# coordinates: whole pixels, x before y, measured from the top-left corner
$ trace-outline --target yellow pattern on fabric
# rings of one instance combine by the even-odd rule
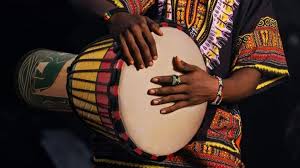
[[[254,68],[264,73],[268,73],[273,74],[266,77],[267,78],[262,77],[262,80],[257,87],[256,90],[259,90],[289,75],[282,43],[279,31],[278,24],[276,20],[272,18],[267,16],[260,19],[256,27],[252,33],[245,34],[241,36],[237,39],[235,51],[237,55],[232,65],[233,71],[235,71],[244,68]],[[276,75],[276,76],[272,77],[272,75]],[[268,77],[271,77],[270,80]]]
[[[265,82],[259,84],[256,88],[256,90],[259,90],[279,80],[283,78],[287,75],[289,75],[289,73],[287,69],[279,69],[272,67],[267,66],[258,64],[254,65],[238,66],[237,66],[232,70],[234,71],[245,68],[254,68],[264,71],[274,73],[280,75],[279,77],[265,81]]]
[[[207,141],[203,143],[208,146],[215,147],[228,150],[229,151],[236,153],[240,153],[241,152],[237,149],[235,149],[223,144],[215,142],[214,142]]]
[[[211,18],[206,16],[206,19],[205,17],[204,23],[196,39],[198,41],[199,41],[201,37],[202,37],[204,33],[207,28],[207,24],[208,25]],[[209,12],[212,12],[208,9],[211,9],[213,5],[213,3],[211,3],[216,1],[214,0],[208,0],[207,4],[208,6],[207,5],[207,10],[206,14],[207,16]]]
[[[119,161],[117,161],[106,159],[96,159],[94,156],[93,160],[97,163],[105,163],[112,164],[120,166],[124,166],[136,168],[168,168],[166,167],[159,166],[149,165],[144,165],[135,163],[131,163]]]
[[[280,69],[264,65],[260,64],[254,64],[256,65],[252,65],[238,66],[234,67],[233,71],[234,71],[244,68],[256,68],[260,70],[268,72],[273,73],[280,75],[288,75],[289,73],[287,69]]]
[[[285,77],[286,76],[280,76],[280,77],[272,79],[273,80],[269,80],[265,82],[260,84],[260,85],[257,86],[256,90],[258,90],[267,86]]]
[[[261,18],[261,19],[256,27],[256,29],[251,33],[245,34],[241,36],[238,37],[236,44],[236,50],[240,50],[237,52],[240,53],[245,49],[254,49],[258,47],[275,47],[283,51],[283,47],[281,39],[279,32],[277,21],[275,19],[268,17],[263,17],[265,18]]]
[[[155,5],[155,0],[142,0],[141,3],[142,7],[141,12],[141,14],[145,13],[154,3]]]
[[[123,4],[118,0],[112,0],[115,5],[119,8],[124,8]]]
[[[185,18],[187,27],[189,28],[194,24],[197,14],[196,16],[197,10],[198,0],[194,0],[194,4],[192,6],[191,3],[192,3],[191,0],[188,0],[187,3],[186,9],[187,11],[185,13]],[[193,7],[193,12],[191,15],[190,8]]]

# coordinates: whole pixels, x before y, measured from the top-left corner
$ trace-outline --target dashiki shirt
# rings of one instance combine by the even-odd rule
[[[156,0],[111,0],[114,4],[121,8],[128,8],[132,14],[140,14],[147,15],[150,11],[154,9],[152,17],[177,23],[188,30],[188,34],[197,44],[206,61],[206,65],[211,75],[216,75],[223,78],[227,78],[236,71],[243,68],[254,68],[258,70],[262,73],[262,78],[257,88],[257,93],[277,84],[287,77],[288,73],[286,61],[277,23],[273,15],[271,0]],[[96,166],[103,168],[111,167],[115,168],[120,167],[137,167],[142,168],[151,167],[155,168],[164,167],[218,167],[223,168],[244,167],[241,157],[241,151],[240,146],[242,130],[241,116],[237,104],[226,104],[225,102],[218,106],[209,105],[204,119],[200,129],[191,142],[181,150],[168,158],[162,162],[157,162],[142,160],[138,159],[119,146],[111,142],[111,140],[104,140],[102,136],[96,133],[93,142],[94,153],[93,160]],[[146,11],[151,8],[148,13]]]

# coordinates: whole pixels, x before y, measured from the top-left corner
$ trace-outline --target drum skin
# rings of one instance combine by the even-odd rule
[[[176,152],[188,144],[199,129],[206,111],[207,103],[184,108],[178,110],[169,114],[160,114],[160,109],[172,104],[153,106],[150,103],[155,97],[146,94],[150,88],[160,87],[150,82],[151,78],[158,76],[180,74],[173,69],[172,61],[173,57],[178,56],[184,61],[198,66],[206,71],[205,63],[197,46],[191,38],[183,31],[181,27],[171,27],[167,24],[161,24],[165,27],[161,28],[165,36],[161,37],[153,34],[157,45],[158,53],[158,59],[152,67],[138,71],[132,66],[128,66],[121,60],[122,55],[112,38],[105,38],[90,45],[75,59],[68,71],[68,76],[67,89],[70,103],[74,111],[76,111],[83,120],[87,124],[96,131],[118,143],[136,155],[145,158],[155,160],[161,160],[167,156]]]
[[[138,71],[132,66],[129,67],[125,64],[122,69],[119,88],[119,102],[121,117],[123,121],[126,131],[135,144],[141,148],[146,152],[154,154],[159,156],[171,154],[184,147],[193,137],[199,128],[206,110],[206,104],[180,109],[172,113],[165,115],[160,114],[160,109],[170,106],[173,104],[168,104],[157,106],[151,106],[150,103],[155,97],[147,95],[147,89],[161,87],[150,82],[151,78],[158,76],[163,76],[175,74],[181,75],[173,70],[172,60],[174,56],[178,56],[184,61],[198,66],[203,68],[205,66],[199,50],[192,40],[183,32],[175,28],[169,27],[163,27],[162,30],[164,34],[162,37],[154,35],[159,55],[159,59],[155,62],[153,66],[144,70]]]

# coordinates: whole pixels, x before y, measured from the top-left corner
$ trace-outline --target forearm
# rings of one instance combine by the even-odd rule
[[[223,95],[223,102],[236,102],[241,100],[242,99],[252,95],[255,91],[261,77],[261,73],[257,70],[252,68],[244,68],[233,73],[233,75],[227,79],[222,80],[224,84]]]

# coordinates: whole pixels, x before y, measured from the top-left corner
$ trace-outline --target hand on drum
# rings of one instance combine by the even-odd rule
[[[159,105],[169,103],[174,103],[173,105],[165,108],[161,109],[160,113],[165,114],[170,113],[182,108],[189,106],[200,104],[214,100],[217,94],[218,86],[218,80],[214,77],[209,74],[198,67],[197,66],[188,64],[181,60],[176,56],[173,60],[173,65],[175,70],[184,74],[179,77],[180,80],[174,86],[174,76],[160,76],[152,78],[151,82],[162,86],[159,88],[155,88],[148,90],[148,95],[159,96],[159,98],[152,100],[151,104],[155,106],[155,105]]]
[[[125,12],[121,12],[112,16],[111,21],[109,28],[110,31],[114,36],[120,43],[123,55],[124,55],[124,61],[129,65],[135,65],[137,70],[145,68],[153,65],[153,61],[157,59],[158,56],[155,41],[151,33],[152,32],[158,35],[162,36],[163,34],[161,30],[159,25],[149,18],[144,16],[138,15],[131,15]]]

